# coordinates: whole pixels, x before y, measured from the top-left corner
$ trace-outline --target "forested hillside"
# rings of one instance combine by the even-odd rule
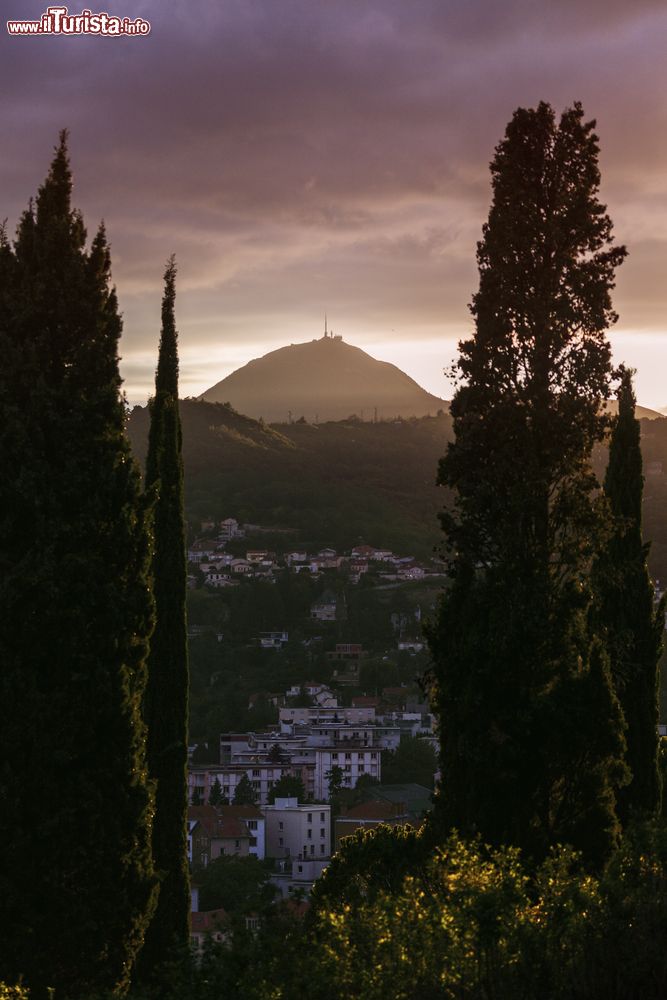
[[[187,399],[181,402],[184,442],[186,510],[192,533],[202,519],[234,517],[243,522],[297,530],[299,543],[315,547],[329,544],[344,550],[362,539],[370,544],[389,547],[395,551],[427,558],[442,539],[436,514],[446,500],[446,491],[435,486],[437,463],[452,435],[450,414],[393,422],[338,421],[315,425],[303,422],[268,426],[237,413],[228,406]],[[667,419],[641,420],[645,480],[644,501],[644,536],[653,543],[649,560],[653,574],[665,585],[667,579]],[[130,416],[129,433],[136,453],[143,462],[147,442],[148,410],[137,406]],[[595,455],[596,472],[601,476],[607,463],[606,448],[598,448]]]

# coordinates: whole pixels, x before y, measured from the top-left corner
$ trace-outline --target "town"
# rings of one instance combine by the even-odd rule
[[[274,711],[272,721],[259,730],[226,732],[190,747],[188,771],[188,856],[193,876],[192,944],[200,952],[207,933],[220,942],[227,937],[228,916],[223,909],[200,910],[198,879],[210,863],[221,858],[254,858],[263,861],[277,900],[305,900],[344,836],[380,824],[418,826],[429,809],[436,775],[438,748],[434,721],[427,700],[415,681],[383,685],[366,667],[380,654],[379,674],[394,680],[389,648],[366,649],[362,642],[335,641],[348,623],[346,587],[373,580],[376,589],[388,590],[433,577],[440,582],[444,568],[437,559],[428,564],[362,543],[341,554],[329,547],[310,553],[303,547],[290,547],[291,533],[287,532],[283,553],[245,546],[246,535],[276,537],[279,532],[227,518],[218,523],[208,519],[201,524],[201,535],[188,546],[189,588],[218,594],[223,589],[275,583],[287,575],[309,579],[318,595],[303,604],[299,643],[308,655],[307,662],[320,676],[293,683],[282,691],[266,690],[249,692],[247,710],[250,716],[259,705]],[[421,606],[410,613],[395,611],[384,615],[395,653],[410,659],[412,672],[425,644],[420,632]],[[285,626],[248,635],[234,647],[237,657],[263,656],[269,678],[278,656],[290,650],[290,631]],[[191,656],[196,664],[200,645],[207,637],[222,650],[228,641],[227,634],[193,622],[189,627]],[[303,636],[306,625],[320,633]]]

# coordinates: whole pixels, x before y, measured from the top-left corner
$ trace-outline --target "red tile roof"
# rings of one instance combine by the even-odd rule
[[[197,933],[204,933],[219,929],[221,925],[227,921],[227,914],[225,910],[221,908],[216,910],[206,911],[199,911],[191,913],[191,931]]]

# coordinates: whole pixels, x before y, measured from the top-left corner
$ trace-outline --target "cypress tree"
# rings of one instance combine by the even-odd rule
[[[643,542],[641,509],[643,490],[642,458],[640,444],[640,426],[635,414],[636,402],[632,384],[632,372],[621,367],[618,395],[618,413],[613,425],[604,488],[614,519],[614,528],[598,561],[596,571],[600,623],[606,630],[613,682],[626,720],[627,761],[632,780],[619,793],[619,812],[624,825],[634,815],[655,815],[660,811],[661,781],[658,759],[658,664],[662,649],[662,635],[664,624],[664,601],[656,607],[654,590],[647,567],[648,545]]]
[[[102,226],[87,251],[83,220],[71,207],[71,176],[64,132],[47,178],[22,218],[13,246],[4,238],[0,254],[0,458],[4,473],[0,480],[0,701],[4,709],[0,738],[0,823],[3,851],[0,879],[0,979],[24,978],[36,1000],[50,987],[69,998],[104,989],[120,994],[126,989],[157,894],[150,849],[153,802],[146,769],[145,734],[141,711],[152,606],[148,577],[148,533],[138,471],[125,436],[117,350],[121,326],[114,289],[110,285],[110,254]]]
[[[610,350],[604,331],[615,319],[610,300],[614,271],[625,255],[624,247],[613,247],[612,225],[597,197],[599,181],[597,136],[577,103],[557,120],[551,107],[543,102],[537,109],[517,109],[492,162],[493,202],[477,253],[480,283],[471,308],[476,327],[474,337],[460,344],[459,385],[451,406],[455,437],[439,467],[439,483],[453,489],[454,507],[441,515],[449,549],[452,582],[429,633],[433,664],[429,679],[432,699],[440,720],[442,782],[435,811],[443,834],[456,826],[464,835],[479,833],[492,844],[513,843],[540,857],[558,840],[581,847],[591,864],[600,864],[618,836],[614,789],[625,780],[621,713],[612,688],[606,651],[589,627],[590,563],[605,522],[595,499],[596,482],[590,467],[591,450],[606,428],[599,402],[609,396]]]
[[[159,984],[160,970],[174,960],[174,954],[188,950],[190,906],[186,824],[187,814],[187,731],[188,675],[186,619],[186,571],[183,485],[182,438],[178,400],[178,349],[174,312],[176,265],[172,256],[165,271],[161,335],[154,397],[150,404],[151,420],[146,468],[146,490],[155,493],[153,570],[156,622],[151,644],[144,714],[148,727],[148,751],[149,771],[156,784],[156,810],[153,831],[153,855],[162,882],[156,912],[150,927],[140,965],[141,976]]]

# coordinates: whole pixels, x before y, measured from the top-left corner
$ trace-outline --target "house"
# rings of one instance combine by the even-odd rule
[[[258,564],[267,559],[269,554],[267,550],[248,550],[246,553],[246,560],[250,563],[254,564]]]
[[[191,912],[190,940],[195,959],[201,958],[206,940],[209,939],[220,945],[227,940],[230,932],[227,928],[228,918],[226,911],[221,908],[216,910]]]
[[[220,522],[219,529],[219,538],[226,541],[236,538],[241,538],[245,536],[245,531],[241,529],[237,520],[233,518],[228,518]]]
[[[302,916],[309,905],[303,897],[309,895],[315,882],[320,876],[329,863],[329,859],[317,859],[289,858],[276,861],[276,868],[268,880],[276,887],[281,898],[290,902],[290,909],[295,908],[293,912]]]
[[[407,811],[410,823],[419,826],[425,814],[433,808],[431,791],[424,786],[414,783],[405,783],[392,785],[381,785],[369,787],[366,791],[367,797],[373,800],[404,804]]]
[[[342,838],[352,835],[357,829],[372,829],[382,824],[394,827],[406,824],[410,821],[405,803],[382,800],[372,800],[355,805],[335,819],[335,851],[339,850]]]
[[[222,809],[215,811],[215,817],[206,816],[196,819],[190,834],[191,840],[192,864],[196,867],[208,865],[212,861],[222,856],[231,856],[246,857],[249,853],[251,835],[244,821],[240,818]]]
[[[364,544],[353,548],[350,553],[352,560],[362,560],[367,561],[374,557],[375,549],[371,546]]]
[[[352,662],[356,663],[363,657],[367,655],[361,644],[353,643],[337,643],[334,651],[327,651],[325,654],[327,660],[337,662]]]
[[[288,567],[297,569],[304,566],[308,561],[308,554],[304,551],[296,551],[285,554],[285,561]]]
[[[218,540],[206,539],[198,539],[187,549],[187,556],[188,562],[197,564],[203,561],[210,561],[219,550],[220,546]]]
[[[232,587],[237,585],[236,582],[231,580],[228,574],[217,571],[207,573],[204,581],[206,585],[215,588]]]
[[[336,621],[341,617],[339,613],[339,602],[335,593],[327,589],[318,600],[311,605],[310,612],[311,619],[322,621]]]
[[[375,721],[375,710],[371,707],[352,708],[340,706],[316,706],[303,708],[287,707],[279,708],[279,719],[282,733],[291,732],[295,726],[303,725],[318,724],[325,722],[336,722],[363,723]]]
[[[265,806],[264,811],[266,823],[266,852],[268,857],[279,858],[297,858],[301,860],[320,860],[330,858],[331,846],[331,805],[313,804],[300,804],[295,797],[276,798],[274,805]]]
[[[375,549],[370,557],[374,561],[378,561],[387,562],[391,560],[393,555],[392,550],[380,549]]]
[[[281,649],[289,640],[289,635],[287,631],[274,631],[270,632],[262,632],[259,634],[258,641],[261,648],[276,649]]]
[[[407,651],[415,654],[422,651],[425,647],[425,644],[423,640],[415,638],[404,638],[398,642],[398,651]]]
[[[250,836],[248,854],[256,857],[261,860],[265,858],[266,852],[265,816],[258,807],[250,805],[232,805],[220,807],[224,817],[238,820],[244,823]]]
[[[373,708],[377,710],[380,704],[380,698],[369,696],[356,696],[352,698],[352,708]]]

